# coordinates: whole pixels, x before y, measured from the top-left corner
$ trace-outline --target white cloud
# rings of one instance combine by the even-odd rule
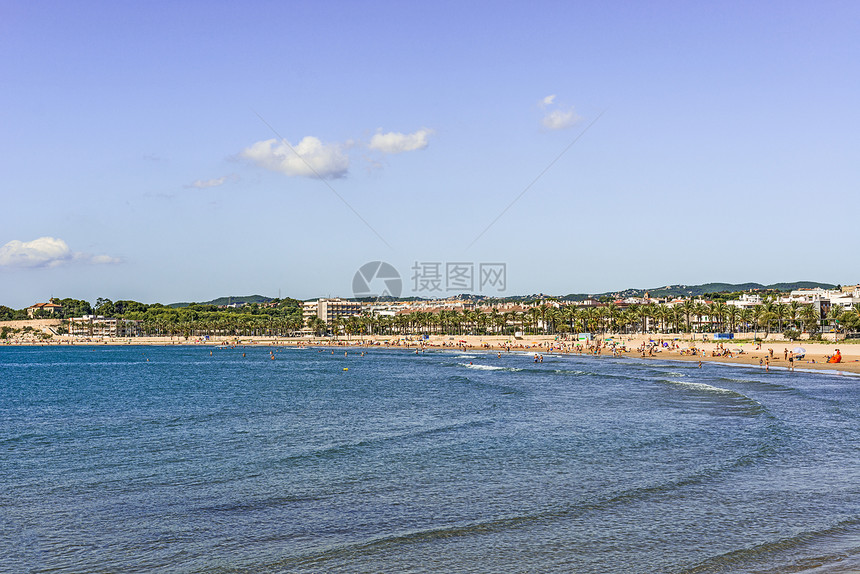
[[[542,108],[547,106],[552,105],[557,95],[553,94],[548,96],[547,96],[541,100],[540,105]]]
[[[567,128],[578,122],[582,118],[574,112],[573,108],[566,110],[557,109],[547,113],[542,120],[542,124],[546,129],[553,130],[558,130]]]
[[[580,121],[582,118],[576,114],[573,107],[562,107],[556,103],[557,94],[551,94],[541,99],[538,103],[538,107],[545,111],[541,123],[544,128],[550,130],[560,130],[570,127]]]
[[[334,178],[344,177],[349,170],[349,159],[339,144],[323,144],[317,137],[307,136],[291,149],[287,143],[272,139],[257,142],[242,151],[239,156],[249,160],[263,168],[284,173],[291,176]]]
[[[428,137],[434,133],[433,130],[424,128],[417,131],[411,134],[406,134],[395,132],[381,133],[381,130],[372,137],[369,146],[371,148],[389,154],[395,154],[410,151],[425,149],[429,144]]]
[[[121,262],[120,258],[113,257],[106,255],[100,255],[90,256],[83,254],[79,255],[83,255],[85,260],[89,260],[87,262],[94,264],[116,264]]]
[[[52,268],[70,262],[76,262],[94,264],[109,264],[120,263],[119,259],[106,255],[94,255],[78,252],[73,252],[62,238],[42,237],[28,242],[13,240],[0,247],[0,267],[41,268]]]
[[[207,188],[220,186],[229,181],[234,181],[239,178],[234,173],[217,178],[206,180],[196,180],[191,184],[184,186],[188,188],[204,189]]]

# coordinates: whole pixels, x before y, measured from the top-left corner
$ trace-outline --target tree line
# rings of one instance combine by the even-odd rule
[[[316,316],[303,321],[301,302],[291,298],[276,300],[270,305],[252,304],[234,308],[223,308],[206,304],[193,304],[179,308],[126,300],[113,301],[99,297],[94,306],[86,301],[71,299],[51,299],[64,308],[58,315],[43,314],[44,317],[64,319],[94,314],[121,319],[140,321],[140,334],[150,336],[291,336],[308,329],[317,334],[352,335],[362,334],[383,335],[427,334],[456,335],[474,334],[481,335],[525,333],[553,335],[582,332],[605,333],[666,333],[761,332],[766,335],[772,332],[784,332],[792,338],[801,331],[815,334],[825,327],[852,332],[860,331],[860,308],[845,310],[835,305],[823,316],[814,306],[797,302],[783,303],[768,301],[754,307],[742,308],[717,301],[709,303],[688,299],[676,306],[650,304],[619,306],[614,303],[591,307],[557,306],[550,300],[539,301],[522,311],[501,311],[495,307],[462,310],[446,310],[436,313],[417,311],[388,316],[366,314],[337,318],[327,324]],[[26,310],[17,311],[0,306],[0,320],[26,319]]]
[[[827,324],[841,331],[860,331],[860,307],[850,310],[834,307],[824,316],[810,304],[767,302],[751,308],[741,308],[721,302],[707,303],[689,299],[676,306],[652,304],[621,306],[612,303],[595,307],[556,306],[546,302],[535,305],[523,311],[500,311],[496,308],[458,311],[446,310],[436,313],[417,311],[392,317],[360,315],[341,319],[327,327],[330,333],[404,334],[483,335],[523,333],[551,335],[582,332],[601,333],[674,333],[759,332],[765,335],[775,332],[805,331],[814,335]],[[319,333],[325,329],[324,322],[313,321],[308,326]]]

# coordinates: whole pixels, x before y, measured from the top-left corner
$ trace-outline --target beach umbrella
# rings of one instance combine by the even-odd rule
[[[800,357],[805,356],[806,352],[806,349],[798,346],[799,347],[795,347],[792,351],[795,355]]]

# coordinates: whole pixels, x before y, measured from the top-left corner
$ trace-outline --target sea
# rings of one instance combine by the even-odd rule
[[[512,353],[371,349],[101,345],[89,347],[0,347],[0,573],[277,573],[284,572],[649,573],[860,573],[860,378],[844,374],[658,360],[545,354],[541,364],[529,352]]]

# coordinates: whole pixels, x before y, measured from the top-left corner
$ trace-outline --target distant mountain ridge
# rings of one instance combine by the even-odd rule
[[[727,293],[743,291],[767,290],[788,291],[805,288],[835,289],[836,285],[827,283],[807,281],[777,283],[766,285],[752,282],[737,284],[715,282],[697,285],[673,285],[643,289],[633,288],[618,291],[612,291],[601,293],[590,293],[570,294],[557,298],[570,301],[579,301],[589,298],[614,297],[618,298],[643,297],[646,292],[652,297],[664,298],[669,297],[696,297],[711,293]],[[220,297],[211,301],[190,303],[186,302],[168,304],[167,307],[176,308],[186,307],[192,304],[224,306],[224,305],[250,303],[268,303],[274,298],[258,295],[232,296]],[[450,297],[477,301],[488,299],[496,301],[525,301],[553,297],[545,294],[519,295],[504,297],[489,297],[481,295],[460,294]],[[380,298],[380,301],[411,301],[420,300],[424,298],[414,297],[389,298]]]
[[[244,303],[266,303],[272,301],[272,298],[259,295],[251,295],[249,296],[231,296],[221,297],[205,302],[187,302],[173,303],[165,306],[172,308],[180,308],[187,307],[192,304],[207,305],[226,306],[224,305],[236,304],[240,305]]]
[[[785,292],[799,289],[819,287],[825,289],[834,289],[837,285],[826,283],[807,281],[799,281],[797,282],[785,282],[766,285],[752,282],[739,284],[721,283],[709,283],[698,285],[673,285],[643,289],[627,289],[622,291],[597,294],[570,294],[562,298],[568,300],[582,300],[589,297],[617,296],[622,298],[631,297],[643,297],[647,291],[651,297],[663,298],[668,297],[680,297],[701,296],[711,293],[727,293],[743,291],[763,291],[772,290]]]

